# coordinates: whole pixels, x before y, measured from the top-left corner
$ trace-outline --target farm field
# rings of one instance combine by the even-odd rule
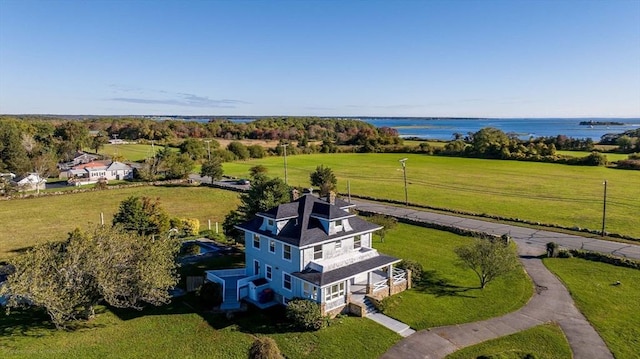
[[[472,243],[474,239],[428,228],[403,224],[398,224],[396,228],[389,231],[381,243],[378,236],[374,236],[373,247],[382,253],[405,259],[414,260],[422,264],[424,271],[422,282],[413,284],[413,288],[385,299],[385,308],[384,313],[405,323],[417,330],[446,325],[472,322],[498,316],[515,311],[527,303],[533,292],[533,287],[528,277],[521,268],[488,284],[485,289],[479,289],[479,282],[474,272],[457,265],[457,257],[454,248]]]
[[[637,224],[637,217],[640,210],[640,172],[618,170],[600,167],[573,166],[543,163],[459,158],[410,154],[316,154],[287,156],[289,184],[309,188],[309,175],[320,164],[331,168],[338,178],[338,192],[346,193],[348,180],[353,194],[404,201],[403,171],[398,160],[407,157],[408,198],[410,202],[424,205],[511,217],[515,217],[545,223],[553,223],[565,226],[600,229],[602,224],[603,190],[603,180],[608,180],[606,231],[640,237],[640,228]],[[223,164],[225,174],[240,177],[247,177],[249,168],[258,164],[266,165],[270,176],[284,177],[283,157],[269,157],[263,159]]]
[[[640,351],[640,317],[638,313],[638,303],[640,303],[640,270],[622,267],[576,258],[563,259],[559,258],[544,258],[543,263],[561,279],[571,294],[577,306],[602,337],[616,358],[623,359],[635,359]],[[620,281],[621,285],[615,285],[615,281]]]
[[[525,357],[526,354],[533,354],[535,358],[544,359],[572,359],[572,354],[571,349],[564,334],[559,326],[555,324],[545,324],[517,333],[485,342],[469,347],[460,350],[447,356],[446,359],[488,358],[519,359]]]
[[[143,160],[154,155],[154,149],[156,153],[164,148],[162,146],[157,145],[153,146],[148,144],[120,144],[116,145],[106,144],[99,152],[99,154],[111,157],[115,155],[122,156],[125,160],[134,162]],[[178,151],[177,148],[170,147],[171,150]]]
[[[0,233],[0,259],[14,255],[17,251],[47,240],[63,240],[70,231],[77,227],[87,227],[89,223],[98,224],[100,220],[100,212],[104,213],[105,223],[110,223],[113,215],[117,210],[120,202],[130,196],[144,196],[160,199],[161,204],[172,217],[180,217],[199,218],[202,230],[207,228],[207,220],[211,219],[213,228],[216,221],[222,223],[227,213],[239,204],[237,193],[204,187],[160,187],[144,186],[113,190],[108,190],[20,200],[0,201],[0,222],[2,226]]]

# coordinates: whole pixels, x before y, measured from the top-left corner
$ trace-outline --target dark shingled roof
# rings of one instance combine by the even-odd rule
[[[264,220],[260,217],[256,217],[235,227],[264,235],[298,247],[302,247],[353,234],[376,230],[380,228],[380,226],[367,222],[335,205],[331,205],[324,200],[311,195],[305,195],[292,202],[280,205],[258,215],[281,220],[291,218],[285,227],[281,229],[278,235],[274,235],[269,231],[259,230]],[[343,231],[330,235],[326,233],[317,217],[330,220],[349,217],[349,223],[353,230],[347,232]]]
[[[339,281],[347,279],[361,273],[366,272],[395,263],[399,262],[402,260],[382,254],[375,257],[358,262],[326,272],[320,272],[310,269],[305,269],[304,271],[292,273],[292,275],[301,279],[319,286],[324,286]]]

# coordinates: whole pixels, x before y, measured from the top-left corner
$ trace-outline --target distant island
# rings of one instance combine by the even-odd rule
[[[624,126],[625,124],[621,122],[613,121],[596,121],[590,120],[592,121],[582,121],[578,124],[584,126]]]

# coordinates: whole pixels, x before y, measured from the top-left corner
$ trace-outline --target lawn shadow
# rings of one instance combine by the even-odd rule
[[[478,289],[478,287],[465,287],[452,284],[449,280],[441,277],[438,274],[435,270],[430,270],[422,272],[422,279],[418,282],[414,284],[414,289],[421,292],[435,295],[436,297],[449,296],[454,296],[466,298],[477,298],[476,296],[465,294],[464,293],[473,289]]]

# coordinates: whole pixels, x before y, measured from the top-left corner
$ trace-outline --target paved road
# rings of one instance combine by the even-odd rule
[[[547,242],[554,241],[567,248],[581,248],[636,258],[640,258],[640,246],[587,238],[577,236],[494,223],[402,208],[358,200],[353,202],[361,210],[427,222],[454,226],[465,229],[480,231],[500,235],[509,232],[518,246],[518,253],[524,268],[534,283],[536,290],[529,302],[518,311],[499,317],[472,323],[433,328],[429,330],[421,330],[402,340],[387,351],[381,358],[388,359],[402,358],[411,359],[442,358],[462,348],[521,331],[548,322],[555,322],[559,324],[567,338],[575,358],[590,358],[607,359],[613,357],[603,340],[578,309],[566,288],[543,264],[541,260],[535,257],[545,252]]]
[[[447,355],[465,347],[473,345],[492,339],[511,334],[552,321],[559,324],[566,336],[575,358],[579,359],[586,358],[603,359],[614,358],[602,339],[582,314],[575,306],[572,298],[564,286],[542,263],[540,259],[524,255],[521,260],[525,269],[535,284],[536,292],[526,306],[515,312],[499,317],[472,323],[433,328],[429,330],[421,330],[402,340],[387,351],[381,358],[386,359],[428,359],[443,358]]]
[[[417,210],[403,207],[396,207],[379,203],[359,200],[351,200],[360,210],[389,215],[396,217],[456,227],[463,229],[478,231],[499,235],[508,233],[527,255],[537,255],[545,253],[547,242],[555,242],[563,247],[573,249],[582,249],[612,254],[618,256],[640,259],[640,245],[630,244],[603,240],[596,238],[589,238],[576,235],[560,233],[485,221]]]

